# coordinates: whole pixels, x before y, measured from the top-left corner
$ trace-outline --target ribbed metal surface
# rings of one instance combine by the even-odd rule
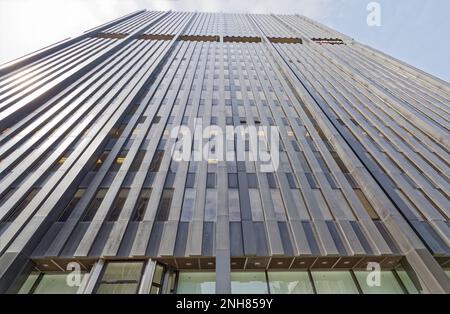
[[[195,14],[190,12],[173,12],[147,30],[146,29],[145,34],[158,35],[175,35],[181,32],[189,21]]]
[[[280,258],[295,267],[297,258],[321,258],[322,266],[311,262],[310,267],[345,267],[345,257],[355,266],[370,257],[388,258],[393,266],[410,252],[428,251],[444,265],[450,259],[449,124],[450,88],[447,84],[350,40],[345,36],[300,16],[295,16],[143,11],[78,39],[15,69],[4,69],[0,78],[0,249],[4,263],[9,263],[9,254],[20,253],[36,259],[56,258],[147,257],[178,260],[181,266],[184,258],[230,256],[236,264],[243,257],[251,267],[255,257],[266,266]],[[273,173],[262,173],[256,162],[174,162],[170,154],[176,141],[168,136],[174,127],[183,125],[193,130],[196,117],[205,125],[230,126],[278,126],[280,134],[280,167]],[[312,38],[343,39],[341,46],[314,42]],[[301,39],[303,44],[288,43],[293,38]],[[275,43],[270,38],[282,38],[284,43]],[[224,35],[234,39],[223,43]]]
[[[147,12],[143,12],[136,16],[126,20],[118,24],[108,28],[103,32],[105,33],[126,34],[130,34],[130,33],[148,25],[153,22],[156,18],[161,17],[165,12],[153,11],[149,11]]]

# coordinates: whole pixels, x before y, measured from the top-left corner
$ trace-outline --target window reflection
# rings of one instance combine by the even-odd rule
[[[76,294],[79,288],[77,285],[68,285],[67,279],[68,273],[31,273],[25,282],[22,286],[18,293],[21,294]],[[82,273],[81,276],[85,276]]]
[[[313,278],[316,289],[318,294],[359,294],[358,290],[350,272],[348,271],[312,271],[311,273]]]
[[[231,292],[234,294],[268,294],[268,287],[265,272],[231,272]]]
[[[307,271],[294,272],[288,271],[283,272],[281,271],[269,271],[268,274],[270,290],[271,294],[313,294],[314,292],[312,284]]]
[[[180,272],[178,279],[177,294],[211,294],[215,293],[215,286],[216,276],[214,272]]]
[[[106,266],[103,275],[96,292],[98,294],[132,294],[137,293],[143,268],[143,262],[109,262]]]

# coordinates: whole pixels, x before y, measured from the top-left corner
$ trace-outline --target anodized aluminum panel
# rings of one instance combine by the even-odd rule
[[[111,34],[131,34],[120,39],[83,38],[28,63],[22,70],[12,71],[0,79],[0,120],[8,117],[7,127],[0,136],[0,158],[2,237],[1,252],[22,251],[38,256],[65,257],[211,257],[219,253],[225,256],[248,257],[252,266],[255,258],[312,256],[323,257],[386,256],[403,255],[410,242],[420,249],[422,240],[434,254],[449,256],[448,155],[448,117],[450,93],[448,87],[428,77],[411,75],[414,71],[356,44],[334,45],[273,43],[268,38],[347,38],[303,17],[241,14],[166,12],[140,12],[102,31]],[[184,125],[193,131],[195,118],[200,118],[205,125],[278,126],[281,168],[269,174],[261,171],[259,162],[209,161],[174,163],[169,153],[176,141],[168,136],[174,127]],[[190,36],[260,37],[262,42],[189,41]],[[86,188],[85,193],[73,207],[66,220],[56,222],[79,188]],[[405,229],[405,241],[394,234],[408,224],[414,228]],[[173,36],[158,40],[140,37],[144,34]],[[120,208],[115,207],[124,188],[128,194]],[[104,196],[92,207],[98,189],[104,189]],[[35,188],[41,188],[30,201],[26,197]],[[141,195],[144,189],[152,189],[146,201]],[[93,217],[85,218],[90,207]],[[53,95],[41,99],[51,89]],[[177,41],[179,35],[190,35]],[[110,217],[116,208],[118,216]]]

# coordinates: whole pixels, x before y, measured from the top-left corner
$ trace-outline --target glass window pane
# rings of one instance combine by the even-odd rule
[[[161,198],[158,208],[156,220],[159,221],[167,221],[169,214],[171,206],[173,195],[173,191],[175,190],[171,188],[169,189],[164,189]]]
[[[400,285],[394,275],[391,271],[380,271],[380,285],[374,285],[372,286],[368,284],[367,279],[370,272],[366,271],[355,271],[355,275],[362,290],[364,294],[402,294],[404,293]]]
[[[313,294],[314,292],[309,276],[308,272],[304,271],[296,272],[274,272],[270,271],[272,272],[268,272],[270,291],[273,294]]]
[[[27,278],[18,292],[18,294],[28,294],[35,283],[39,276],[39,273],[31,273]]]
[[[448,277],[450,278],[450,270],[447,270],[445,271]]]
[[[142,262],[112,262],[107,264],[104,274],[102,278],[102,282],[112,282],[122,280],[133,280],[138,281],[140,280],[143,264]]]
[[[409,294],[419,294],[419,293],[413,282],[405,270],[398,270],[396,271],[399,277]]]
[[[152,189],[148,188],[143,188],[141,192],[135,208],[134,216],[133,220],[136,221],[141,221],[144,217],[145,213],[151,194]]]
[[[127,198],[129,193],[130,188],[123,188],[119,191],[118,195],[115,200],[109,213],[108,212],[108,216],[107,220],[110,221],[117,221]]]
[[[215,285],[216,277],[215,273],[211,272],[180,272],[179,274],[177,290],[177,294],[215,294]]]
[[[165,286],[165,291],[162,291],[163,294],[172,294],[174,293],[176,276],[175,272],[170,272],[167,280],[168,280],[166,288]]]
[[[72,199],[66,207],[63,212],[63,213],[58,220],[58,221],[63,222],[65,222],[69,217],[75,207],[78,203],[79,201],[85,193],[86,189],[82,188],[77,190]]]
[[[237,294],[268,294],[268,288],[266,280],[265,272],[231,272],[231,289],[232,293]]]
[[[188,188],[194,188],[195,184],[195,173],[188,173],[186,178],[186,182],[185,187]]]
[[[68,285],[66,279],[68,274],[44,274],[33,294],[75,294],[79,287],[75,286],[72,287]]]
[[[106,266],[105,270],[102,277],[100,284],[97,290],[97,293],[102,294],[126,294],[137,293],[138,288],[142,272],[143,262],[109,262]]]
[[[161,284],[163,277],[164,268],[160,265],[156,265],[155,272],[153,278],[153,283]]]
[[[357,288],[349,271],[313,271],[311,273],[315,284],[316,290],[318,294],[358,294]]]
[[[95,215],[97,210],[100,206],[108,190],[109,189],[102,188],[97,191],[97,192],[95,196],[91,201],[86,210],[84,214],[83,221],[92,221]]]
[[[164,151],[162,150],[156,150],[154,155],[153,158],[152,162],[151,162],[149,171],[151,172],[155,172],[159,171],[159,170],[163,156],[164,156]]]
[[[104,151],[106,152],[103,152],[96,162],[92,171],[97,172],[101,167],[106,160],[110,152],[108,151]]]
[[[40,190],[40,188],[33,188],[29,193],[23,201],[18,205],[14,208],[14,210],[9,213],[3,218],[3,222],[13,222],[38,193]]]
[[[139,150],[136,155],[129,169],[129,171],[130,171],[134,172],[139,171],[140,166],[145,155],[146,151],[144,150]]]
[[[216,174],[214,173],[208,173],[207,176],[207,188],[213,189],[216,188]]]
[[[134,294],[136,293],[138,288],[138,284],[136,283],[124,283],[122,284],[101,284],[97,290],[97,294]]]

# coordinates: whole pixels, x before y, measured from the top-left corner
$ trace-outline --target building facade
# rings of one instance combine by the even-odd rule
[[[449,139],[450,85],[322,25],[299,15],[274,15],[138,11],[4,65],[0,67],[0,293],[409,293],[450,293],[450,202]],[[184,148],[184,158],[173,157]]]

